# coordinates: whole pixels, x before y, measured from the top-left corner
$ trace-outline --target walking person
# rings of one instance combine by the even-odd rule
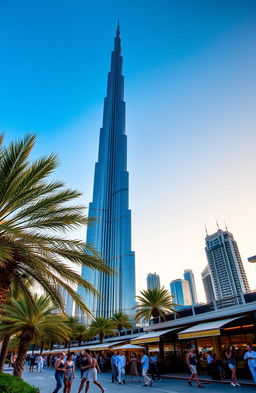
[[[34,370],[34,368],[36,360],[36,356],[33,352],[30,357],[30,361],[29,372],[33,372]]]
[[[148,374],[149,364],[149,359],[147,355],[146,354],[145,350],[142,350],[141,353],[141,357],[142,375],[144,379],[144,386],[152,386],[152,380],[148,377],[147,372]]]
[[[81,392],[84,386],[84,384],[87,380],[89,371],[89,367],[91,362],[91,355],[90,351],[86,350],[86,351],[82,353],[81,365],[80,368],[82,376],[81,375],[81,379],[82,377],[78,392],[79,393]]]
[[[63,385],[64,376],[65,372],[65,362],[64,360],[66,355],[64,354],[66,353],[61,353],[58,359],[56,360],[55,365],[55,377],[57,384],[55,389],[53,392],[53,393],[57,393],[61,388]]]
[[[41,373],[43,369],[44,365],[44,357],[40,354],[37,359],[37,369],[38,373]]]
[[[207,366],[209,377],[210,375],[213,379],[213,370],[214,358],[212,352],[213,351],[208,351],[207,354],[207,360],[206,358],[207,364]]]
[[[189,369],[191,373],[191,375],[188,381],[188,383],[191,387],[192,385],[192,381],[194,380],[196,381],[199,388],[204,388],[204,385],[201,384],[198,377],[197,370],[197,358],[194,347],[191,347],[189,351],[186,356],[186,362]]]
[[[117,376],[118,376],[117,359],[117,353],[115,350],[113,354],[111,357],[111,361],[112,377],[112,383],[116,382],[114,381],[118,382]]]
[[[252,375],[254,381],[256,384],[256,352],[254,351],[253,350],[251,345],[249,343],[246,347],[247,352],[246,352],[244,356],[244,360],[248,360],[248,366]]]
[[[64,384],[64,388],[63,393],[69,393],[71,392],[71,388],[73,381],[74,377],[75,379],[74,370],[75,368],[73,359],[74,357],[72,353],[69,353],[66,360],[65,365]]]
[[[117,357],[117,362],[118,376],[118,380],[119,384],[125,384],[125,374],[126,358],[124,354],[124,352],[120,352],[120,353]]]
[[[16,361],[17,357],[17,356],[15,353],[11,355],[11,365],[13,369],[14,367],[14,365]]]
[[[138,371],[138,360],[136,355],[133,351],[131,354],[130,360],[130,364],[131,370],[130,368],[131,378],[131,382],[133,382],[133,376],[136,375],[139,383],[141,382],[140,379]]]
[[[152,376],[152,379],[155,380],[155,376],[157,377],[158,381],[161,381],[161,379],[158,366],[158,357],[156,353],[152,353],[152,354],[149,358],[150,371]]]
[[[236,386],[240,386],[237,380],[236,371],[236,352],[235,350],[231,345],[226,351],[225,355],[227,360],[227,364],[232,374],[231,377],[231,385],[235,387]]]
[[[86,388],[85,392],[87,393],[89,389],[90,385],[90,382],[92,382],[101,389],[101,392],[104,393],[106,389],[98,382],[97,377],[97,372],[101,373],[97,360],[94,354],[93,354],[90,360],[90,365],[86,367],[90,368],[89,369],[88,376],[86,383]]]

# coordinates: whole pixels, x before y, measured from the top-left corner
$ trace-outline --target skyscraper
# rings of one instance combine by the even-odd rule
[[[171,293],[173,297],[173,302],[181,306],[191,305],[192,303],[191,294],[189,284],[189,282],[185,280],[181,279],[178,279],[171,281],[170,286]]]
[[[87,243],[92,244],[101,254],[104,261],[116,271],[116,275],[111,277],[102,274],[87,268],[82,268],[82,276],[101,292],[103,298],[97,297],[87,293],[82,288],[78,289],[79,294],[84,298],[89,309],[97,316],[111,317],[114,312],[121,311],[130,314],[134,314],[135,298],[135,255],[131,248],[131,212],[128,205],[129,189],[129,175],[127,171],[127,137],[125,133],[124,77],[122,71],[123,59],[121,55],[121,45],[119,25],[118,25],[114,42],[114,47],[111,58],[111,69],[108,75],[107,92],[104,102],[103,123],[100,133],[98,161],[95,166],[93,199],[89,206],[89,217],[96,217],[96,222],[87,228]]]
[[[207,265],[204,269],[201,274],[204,288],[206,299],[207,302],[212,302],[215,298],[213,286],[211,277],[209,265]]]
[[[160,278],[158,274],[156,273],[149,273],[147,276],[147,289],[151,289],[155,288],[160,289]]]
[[[189,287],[191,295],[192,304],[194,304],[198,303],[197,291],[196,290],[195,281],[193,271],[190,269],[186,269],[184,272],[184,279],[189,282]]]
[[[74,303],[72,298],[70,294],[61,286],[59,285],[57,289],[61,296],[64,304],[65,313],[70,316],[73,315],[73,307]]]
[[[230,296],[234,296],[250,291],[249,286],[244,268],[238,248],[237,244],[232,234],[228,230],[224,231],[218,228],[218,231],[211,235],[207,235],[205,239],[206,245],[205,249],[211,274],[213,285],[214,293],[217,300]]]

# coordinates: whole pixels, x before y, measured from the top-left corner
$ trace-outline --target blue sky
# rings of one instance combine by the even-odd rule
[[[7,141],[30,132],[38,133],[38,144],[33,155],[57,152],[62,160],[56,175],[85,193],[81,202],[87,204],[91,201],[94,164],[97,159],[99,129],[101,125],[103,100],[106,90],[106,82],[117,19],[120,18],[124,63],[125,93],[127,108],[128,159],[130,174],[130,204],[133,211],[133,245],[137,258],[137,288],[145,286],[146,273],[157,270],[167,287],[171,279],[179,278],[186,267],[194,269],[200,297],[204,298],[199,274],[205,265],[203,224],[207,224],[210,232],[215,230],[215,215],[221,223],[225,220],[236,238],[253,287],[256,273],[254,267],[248,265],[246,258],[256,252],[255,230],[256,212],[255,152],[256,134],[255,126],[256,78],[255,73],[256,1],[166,0],[130,0],[116,1],[60,0],[15,1],[0,0],[0,54],[0,131],[5,133]]]

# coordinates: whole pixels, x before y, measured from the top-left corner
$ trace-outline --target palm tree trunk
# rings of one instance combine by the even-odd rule
[[[44,342],[42,341],[40,349],[40,356],[42,354],[44,347]]]
[[[105,334],[99,334],[100,343],[102,344],[103,343],[104,335]]]
[[[5,271],[2,274],[2,270],[4,269],[0,269],[0,309],[0,314],[1,314],[3,306],[6,304],[7,300],[8,294],[10,290],[11,274],[9,274],[7,275]]]
[[[32,339],[30,336],[27,335],[20,338],[20,343],[18,351],[18,353],[16,361],[14,365],[14,368],[13,375],[18,377],[22,377],[22,373],[23,373],[26,356],[26,354],[27,352]]]
[[[5,335],[4,339],[2,343],[2,346],[0,356],[0,373],[2,373],[4,368],[6,356],[7,356],[9,344],[11,336],[12,335]]]

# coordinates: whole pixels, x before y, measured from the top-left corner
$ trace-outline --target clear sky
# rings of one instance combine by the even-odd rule
[[[30,132],[38,133],[38,144],[33,156],[57,151],[62,161],[56,175],[65,180],[67,184],[84,192],[81,202],[88,205],[92,195],[94,164],[97,159],[99,129],[101,125],[103,101],[117,19],[120,18],[124,62],[125,94],[127,105],[128,163],[130,174],[130,204],[133,216],[133,248],[136,253],[138,290],[145,287],[146,273],[155,271],[160,274],[163,284],[168,287],[170,280],[181,277],[185,268],[194,269],[200,300],[204,299],[200,274],[206,263],[204,251],[204,222],[210,233],[216,230],[215,215],[222,227],[224,219],[237,240],[252,288],[256,288],[256,271],[246,258],[256,253],[256,128],[255,124],[256,116],[256,2],[252,0],[80,0],[0,0],[0,131],[5,133],[8,141]]]

